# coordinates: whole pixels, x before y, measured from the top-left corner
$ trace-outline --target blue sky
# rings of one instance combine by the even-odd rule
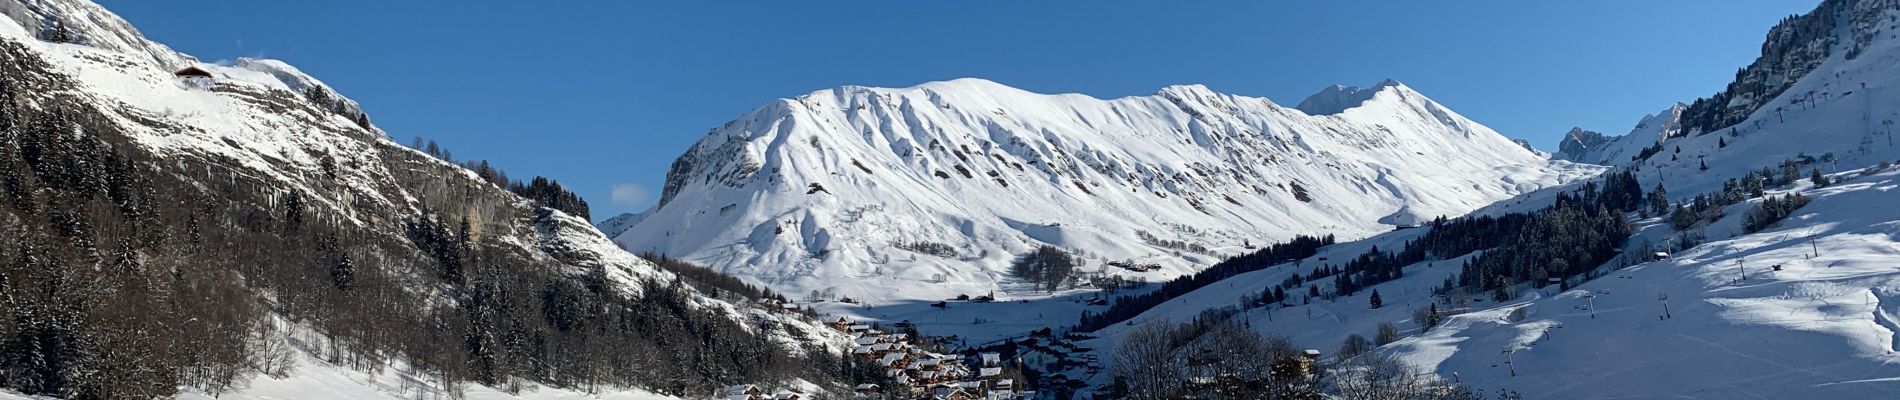
[[[208,61],[246,56],[285,59],[364,104],[376,121],[402,143],[417,135],[435,139],[463,159],[487,159],[519,178],[547,175],[587,197],[597,220],[652,205],[670,161],[709,129],[769,101],[845,84],[898,87],[961,77],[981,77],[1037,92],[1079,92],[1105,98],[1149,94],[1168,84],[1201,83],[1223,92],[1266,97],[1287,106],[1334,82],[1361,86],[1394,77],[1470,118],[1549,150],[1572,125],[1621,135],[1644,114],[1715,92],[1757,54],[1766,30],[1782,17],[1812,9],[1815,0],[1571,1],[1063,1],[894,2],[880,1],[689,1],[663,2],[573,1],[229,1],[173,2],[98,0],[155,39]]]

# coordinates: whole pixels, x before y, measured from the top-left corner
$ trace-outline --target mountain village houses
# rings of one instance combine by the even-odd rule
[[[866,324],[854,323],[843,317],[838,317],[827,322],[828,327],[846,333],[855,339],[850,353],[861,360],[872,361],[885,370],[894,387],[882,388],[859,387],[861,395],[881,394],[892,397],[910,397],[936,399],[1007,399],[1020,397],[1013,380],[1003,378],[1001,357],[995,353],[981,353],[975,361],[965,359],[962,355],[934,353],[911,345],[913,338],[903,333],[888,333]]]
[[[997,353],[979,353],[975,359],[966,359],[963,355],[934,353],[914,346],[910,335],[903,333],[889,333],[867,324],[855,323],[844,317],[836,317],[825,321],[827,327],[847,334],[853,341],[849,351],[851,356],[861,361],[874,363],[885,371],[885,376],[892,383],[888,387],[875,384],[860,384],[853,389],[857,396],[869,398],[933,399],[955,400],[995,400],[1020,398],[1028,393],[1018,391],[1018,382],[1005,377],[1002,357]],[[788,391],[769,393],[754,385],[736,385],[723,389],[715,398],[719,400],[802,400],[804,395]]]

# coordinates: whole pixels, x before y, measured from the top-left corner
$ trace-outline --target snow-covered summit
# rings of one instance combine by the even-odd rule
[[[1295,108],[1310,115],[1328,115],[1337,114],[1351,108],[1358,107],[1389,89],[1402,89],[1410,92],[1410,88],[1395,80],[1388,78],[1368,88],[1360,88],[1355,86],[1333,85],[1323,89],[1301,101]]]
[[[1220,93],[1201,85],[1169,86],[1153,95],[1103,99],[1077,94],[1039,94],[980,79],[961,79],[900,88],[839,87],[772,102],[711,131],[671,166],[658,206],[615,239],[636,251],[653,251],[707,264],[789,293],[850,296],[861,299],[915,299],[992,291],[1015,281],[1005,271],[1010,258],[1046,243],[1087,255],[1096,269],[1109,260],[1164,264],[1162,272],[1131,273],[1154,280],[1197,269],[1256,242],[1282,239],[1301,233],[1360,237],[1444,215],[1459,215],[1495,200],[1595,173],[1595,168],[1558,165],[1392,80],[1366,92],[1356,107],[1320,117],[1259,98]]]
[[[45,41],[78,44],[133,55],[139,62],[149,62],[165,68],[181,68],[196,62],[195,58],[175,51],[162,44],[148,40],[130,24],[97,4],[87,1],[55,0],[16,0],[0,3],[0,12],[28,35]]]

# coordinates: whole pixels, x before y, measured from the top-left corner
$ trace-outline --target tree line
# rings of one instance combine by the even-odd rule
[[[486,160],[457,162],[450,150],[431,139],[426,140],[417,135],[408,146],[435,158],[458,165],[474,173],[484,181],[536,202],[540,205],[556,209],[585,220],[592,221],[589,205],[581,196],[564,188],[555,180],[541,176],[534,177],[526,183],[511,180],[506,172],[492,165]]]
[[[1286,242],[1268,245],[1251,253],[1226,259],[1200,272],[1170,280],[1156,290],[1141,294],[1117,296],[1107,310],[1098,313],[1084,312],[1074,329],[1081,332],[1094,331],[1134,317],[1169,300],[1230,277],[1280,264],[1313,256],[1322,247],[1334,244],[1336,240],[1333,235],[1317,236],[1298,235]]]

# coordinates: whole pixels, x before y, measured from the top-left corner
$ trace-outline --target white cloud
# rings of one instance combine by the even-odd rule
[[[631,183],[621,183],[613,186],[611,193],[611,200],[613,203],[625,206],[637,206],[646,201],[649,195],[649,191],[640,185]]]

